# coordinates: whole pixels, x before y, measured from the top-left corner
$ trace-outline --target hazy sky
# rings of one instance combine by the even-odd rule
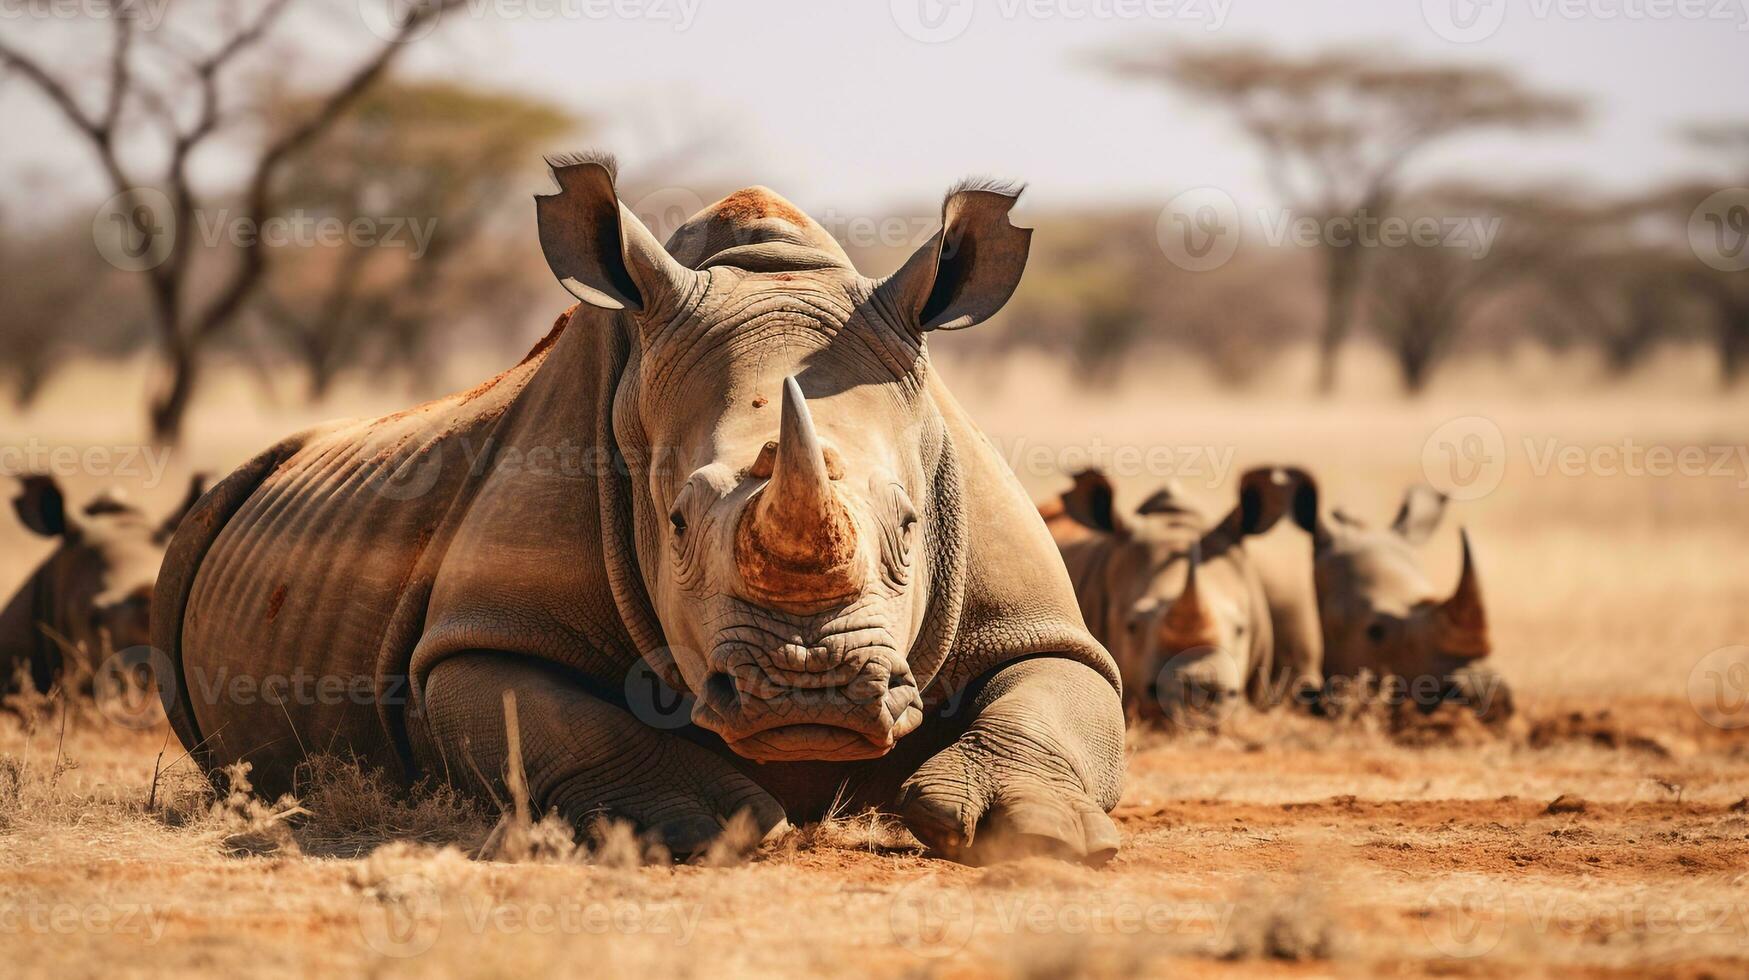
[[[1534,139],[1464,138],[1426,160],[1421,170],[1507,180],[1574,179],[1613,189],[1704,169],[1704,162],[1670,133],[1683,120],[1749,116],[1749,0],[960,0],[739,0],[474,0],[416,46],[404,67],[540,94],[615,124],[598,141],[617,151],[634,179],[640,157],[704,130],[722,133],[713,173],[770,184],[810,209],[875,214],[899,201],[932,201],[954,178],[974,172],[1028,180],[1030,206],[1138,199],[1163,202],[1180,189],[1213,183],[1245,203],[1269,204],[1255,153],[1218,115],[1180,96],[1108,77],[1091,63],[1091,53],[1119,44],[1263,42],[1297,50],[1347,43],[1435,58],[1504,64],[1538,87],[1589,97],[1595,116],[1582,131]],[[16,207],[21,186],[36,203],[93,191],[89,157],[18,80],[6,80],[0,98],[6,129],[0,164],[15,190],[0,197]],[[311,36],[369,41],[365,20],[345,1]],[[53,44],[53,26],[0,15],[0,28],[16,45]],[[101,57],[67,52],[60,65]],[[1452,41],[1464,31],[1463,24],[1480,40]],[[639,15],[630,19],[604,15],[615,9]],[[0,0],[9,11],[25,0]]]

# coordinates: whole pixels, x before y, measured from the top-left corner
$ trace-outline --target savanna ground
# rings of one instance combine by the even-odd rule
[[[1377,711],[1343,722],[1243,713],[1213,732],[1133,731],[1128,787],[1117,814],[1125,849],[1103,870],[1033,861],[973,870],[923,856],[904,831],[862,815],[803,828],[749,855],[724,847],[694,865],[647,864],[636,843],[611,830],[586,854],[546,828],[497,851],[522,860],[474,860],[494,821],[438,794],[402,804],[342,765],[312,775],[297,803],[216,797],[196,780],[163,727],[117,728],[92,709],[17,702],[0,721],[0,954],[8,975],[331,973],[495,975],[550,970],[669,975],[1187,975],[1728,976],[1749,973],[1749,737],[1744,644],[1749,644],[1749,459],[1749,398],[1717,396],[1696,365],[1676,358],[1627,383],[1594,388],[1575,367],[1519,361],[1456,367],[1429,397],[1409,404],[1366,386],[1331,402],[1302,399],[1299,364],[1241,394],[1211,392],[1171,365],[1140,366],[1113,390],[1078,390],[1042,364],[943,365],[964,399],[1039,498],[1097,452],[1132,504],[1171,470],[1190,494],[1223,508],[1234,472],[1258,461],[1300,461],[1320,478],[1328,501],[1371,521],[1387,522],[1405,486],[1459,455],[1473,499],[1458,501],[1424,558],[1439,588],[1456,579],[1458,522],[1474,537],[1501,670],[1514,686],[1520,716],[1500,734],[1453,716],[1403,726]],[[192,468],[227,469],[282,434],[324,415],[390,410],[408,399],[362,391],[315,412],[259,406],[238,377],[212,395],[162,480],[87,474],[64,478],[78,498],[117,482],[154,507],[169,507]],[[122,445],[138,427],[135,374],[91,370],[60,385],[32,415],[0,417],[0,445]],[[7,520],[0,529],[0,586],[9,590],[47,549]],[[1701,447],[1702,473],[1665,473],[1649,447]],[[479,360],[457,366],[458,378],[494,373]]]

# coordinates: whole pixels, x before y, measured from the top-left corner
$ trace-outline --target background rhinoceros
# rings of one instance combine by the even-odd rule
[[[207,767],[245,758],[268,793],[289,785],[298,761],[318,749],[349,752],[406,778],[442,777],[486,795],[507,763],[504,691],[517,694],[523,757],[534,802],[580,825],[602,814],[628,819],[682,853],[699,849],[736,811],[750,811],[763,829],[824,810],[836,794],[897,809],[920,839],[953,856],[989,855],[999,843],[1099,860],[1113,853],[1124,735],[1115,664],[1085,628],[1047,531],[1017,483],[932,370],[924,335],[979,323],[1006,302],[1022,273],[1031,235],[1008,221],[1016,190],[965,184],[946,196],[942,229],[889,279],[861,277],[824,229],[772,191],[750,187],[707,207],[661,245],[617,198],[609,163],[589,157],[555,163],[559,194],[537,198],[541,243],[555,275],[581,302],[520,365],[470,391],[383,418],[321,427],[275,445],[216,486],[172,544],[155,608],[154,637],[176,667],[170,715],[177,734]],[[627,693],[648,672],[694,699],[685,718],[654,717]]]
[[[38,474],[24,477],[12,505],[22,524],[34,533],[57,540],[57,547],[34,571],[0,611],[0,692],[26,671],[37,690],[46,692],[66,670],[85,676],[97,665],[90,660],[106,649],[119,650],[150,643],[149,609],[166,542],[204,489],[204,477],[194,476],[184,501],[164,519],[154,520],[115,490],[108,490],[75,509],[52,476]]]
[[[1313,563],[1317,609],[1323,638],[1322,669],[1327,685],[1338,687],[1364,673],[1395,680],[1424,709],[1451,700],[1466,705],[1486,720],[1501,720],[1513,714],[1512,691],[1487,662],[1493,649],[1478,572],[1467,532],[1460,530],[1462,562],[1457,583],[1448,596],[1436,592],[1414,552],[1431,537],[1446,513],[1447,497],[1427,486],[1410,487],[1389,527],[1377,528],[1342,510],[1334,510],[1327,520],[1320,517],[1314,531]]]
[[[1087,624],[1116,658],[1123,676],[1128,709],[1144,716],[1164,711],[1186,724],[1207,723],[1226,713],[1242,697],[1263,708],[1278,700],[1275,626],[1264,583],[1245,548],[1246,538],[1268,532],[1286,513],[1307,527],[1316,509],[1317,487],[1303,470],[1284,467],[1258,467],[1242,475],[1234,508],[1218,522],[1211,522],[1174,487],[1161,488],[1138,506],[1132,517],[1119,514],[1111,481],[1095,470],[1075,474],[1073,487],[1042,509],[1067,566]]]

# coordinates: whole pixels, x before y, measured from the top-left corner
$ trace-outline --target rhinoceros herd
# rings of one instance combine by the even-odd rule
[[[618,198],[609,158],[553,160],[557,193],[536,198],[540,242],[553,273],[578,302],[522,363],[472,390],[378,419],[325,425],[274,444],[161,525],[108,505],[75,515],[40,483],[27,483],[19,511],[33,530],[63,536],[94,570],[82,578],[44,570],[7,609],[4,659],[28,664],[43,686],[54,672],[28,626],[46,614],[93,627],[149,600],[152,660],[173,731],[206,770],[246,760],[264,793],[291,788],[298,766],[313,752],[346,752],[407,782],[436,777],[495,800],[517,758],[533,804],[581,826],[602,816],[626,820],[679,855],[701,850],[740,812],[767,834],[845,802],[893,811],[936,853],[971,862],[1038,852],[1098,863],[1119,846],[1111,818],[1124,770],[1125,712],[1195,718],[1240,702],[1325,709],[1326,680],[1363,674],[1431,680],[1429,703],[1494,690],[1486,625],[1469,550],[1456,594],[1435,597],[1410,552],[1437,524],[1443,500],[1414,493],[1388,531],[1322,513],[1315,481],[1302,470],[1275,466],[1245,473],[1233,511],[1211,524],[1170,487],[1122,515],[1106,478],[1083,472],[1060,500],[1037,508],[931,367],[925,336],[981,323],[1011,297],[1026,262],[1031,234],[1008,220],[1019,190],[991,182],[959,184],[944,199],[941,229],[889,278],[864,278],[822,227],[771,190],[749,187],[703,209],[661,244]],[[1246,548],[1285,517],[1307,538],[1316,596],[1270,588]],[[169,538],[155,583],[137,567]],[[141,640],[138,627],[108,626],[118,639]]]

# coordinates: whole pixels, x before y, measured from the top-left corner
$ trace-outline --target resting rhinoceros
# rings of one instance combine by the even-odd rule
[[[203,490],[203,477],[195,476],[181,505],[157,522],[112,489],[92,499],[82,508],[70,509],[62,490],[51,475],[24,476],[12,506],[26,529],[60,542],[0,611],[0,692],[8,688],[21,670],[28,670],[35,688],[47,692],[65,668],[86,674],[96,663],[66,664],[69,651],[93,657],[106,647],[118,650],[150,643],[148,619],[155,581],[168,539]]]
[[[1236,507],[1213,525],[1173,487],[1159,490],[1141,504],[1131,519],[1119,515],[1112,483],[1098,471],[1076,473],[1073,487],[1041,509],[1069,570],[1086,623],[1118,660],[1130,710],[1143,716],[1163,712],[1185,724],[1202,724],[1229,711],[1243,693],[1254,706],[1269,707],[1277,700],[1274,664],[1276,642],[1272,611],[1261,580],[1245,548],[1245,538],[1267,532],[1289,511],[1306,527],[1317,510],[1316,486],[1305,472],[1294,468],[1261,467],[1242,474]]]
[[[531,800],[580,826],[602,814],[630,821],[681,854],[698,850],[739,810],[765,830],[824,811],[837,795],[894,809],[926,844],[961,860],[1037,850],[1097,861],[1114,854],[1124,735],[1117,667],[1084,626],[1051,539],[1022,489],[932,369],[924,336],[981,322],[1006,302],[1023,270],[1031,235],[1007,220],[1018,191],[991,184],[960,185],[945,198],[942,229],[890,278],[863,278],[824,229],[771,190],[740,190],[691,217],[663,246],[618,199],[607,160],[573,157],[553,163],[559,193],[536,198],[540,240],[554,274],[580,302],[521,364],[470,391],[380,419],[321,427],[278,443],[213,488],[173,541],[155,608],[154,637],[172,666],[174,731],[207,767],[246,758],[265,792],[287,787],[306,753],[346,751],[409,780],[435,776],[487,795],[508,760],[503,692],[514,691]],[[676,719],[632,694],[647,673],[697,700]]]
[[[1492,649],[1480,587],[1468,533],[1460,530],[1462,563],[1457,585],[1450,596],[1438,596],[1416,559],[1414,549],[1428,541],[1445,514],[1447,498],[1430,487],[1411,487],[1389,528],[1377,529],[1338,509],[1326,520],[1320,518],[1314,529],[1313,567],[1317,605],[1323,638],[1322,671],[1334,688],[1366,672],[1405,684],[1404,693],[1426,709],[1449,700],[1464,703],[1490,722],[1510,716],[1514,707],[1509,687],[1485,662]]]

